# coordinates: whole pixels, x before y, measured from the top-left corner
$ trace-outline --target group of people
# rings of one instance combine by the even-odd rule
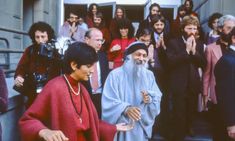
[[[228,105],[233,105],[233,77],[234,38],[235,16],[214,13],[210,18],[208,24],[212,29],[204,38],[197,14],[192,11],[193,5],[192,0],[185,0],[184,4],[179,7],[177,18],[170,23],[163,15],[159,4],[153,3],[149,8],[150,13],[145,20],[141,21],[134,38],[134,29],[123,8],[117,7],[114,18],[108,28],[97,4],[90,5],[88,14],[83,23],[79,21],[80,17],[75,11],[71,11],[68,18],[62,26],[59,33],[59,37],[67,37],[72,41],[64,54],[60,54],[53,46],[55,35],[50,25],[44,22],[34,23],[28,32],[33,44],[26,49],[17,67],[15,75],[15,85],[22,93],[28,97],[27,110],[19,121],[22,140],[27,141],[43,139],[47,141],[64,141],[68,140],[95,141],[103,140],[108,141],[114,140],[119,141],[126,141],[137,140],[146,141],[151,139],[155,127],[167,141],[182,141],[187,134],[192,134],[192,126],[197,110],[198,94],[202,93],[205,106],[212,101],[212,106],[203,108],[209,110],[213,127],[213,139],[217,141],[234,139],[234,113]]]

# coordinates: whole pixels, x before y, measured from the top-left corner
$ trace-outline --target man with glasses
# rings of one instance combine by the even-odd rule
[[[68,37],[72,39],[73,40],[77,41],[84,42],[84,37],[86,30],[79,26],[79,13],[78,15],[76,11],[71,11],[69,15],[69,17],[62,26],[60,30],[59,36],[62,37]]]
[[[101,115],[101,94],[103,89],[104,83],[106,79],[109,72],[107,56],[106,56],[105,52],[101,51],[100,50],[104,41],[102,32],[99,29],[95,28],[89,28],[85,35],[85,42],[96,50],[98,55],[98,60],[94,65],[94,71],[90,79],[91,80],[84,83],[88,91],[89,92],[94,105],[95,105],[97,111],[100,119]]]

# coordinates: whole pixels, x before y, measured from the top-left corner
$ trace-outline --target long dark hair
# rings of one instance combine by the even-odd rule
[[[118,32],[119,38],[121,38],[120,29],[127,28],[128,30],[128,36],[129,40],[131,38],[133,38],[134,34],[134,28],[130,20],[126,18],[118,20]]]
[[[95,5],[97,9],[97,13],[99,10],[99,6],[95,3],[91,3],[89,6],[88,11],[88,15],[89,17],[93,17],[93,15],[92,10]]]
[[[115,19],[117,19],[117,15],[116,14],[118,9],[122,10],[123,14],[123,18],[126,18],[126,12],[125,8],[121,7],[122,6],[117,6],[115,12]]]

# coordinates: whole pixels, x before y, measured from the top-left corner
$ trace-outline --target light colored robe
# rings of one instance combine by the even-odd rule
[[[123,132],[119,132],[115,140],[118,141],[146,141],[150,139],[152,135],[152,127],[154,123],[155,117],[159,114],[160,110],[160,102],[162,94],[159,89],[155,81],[153,73],[145,68],[143,72],[139,78],[135,77],[133,74],[133,70],[136,71],[127,63],[123,65],[123,66],[113,70],[109,75],[104,86],[102,97],[102,119],[112,124],[121,123],[125,123],[130,124],[131,120],[124,113],[125,109],[129,106],[138,106],[141,110],[141,120],[135,122],[134,127],[131,131]],[[142,96],[141,91],[146,90],[150,96],[150,103],[144,104],[142,100]]]

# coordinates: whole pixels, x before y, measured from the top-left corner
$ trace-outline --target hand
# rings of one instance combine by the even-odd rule
[[[163,35],[161,35],[160,38],[160,47],[162,47],[165,51],[166,47],[164,41]]]
[[[109,66],[109,70],[110,68],[112,70],[114,67],[114,62],[110,61],[108,62]]]
[[[193,45],[193,38],[195,37],[191,36],[187,38],[186,45],[186,50],[189,55],[190,51],[192,51]]]
[[[195,55],[196,51],[196,41],[194,37],[195,36],[191,36],[193,37],[192,42],[192,49],[191,50],[193,55]]]
[[[121,49],[121,46],[117,44],[113,46],[110,50],[112,52],[117,51]]]
[[[159,48],[161,45],[160,40],[158,40],[155,45],[156,48]]]
[[[14,84],[18,87],[19,87],[23,86],[24,78],[21,76],[17,76],[15,79]]]
[[[207,95],[203,95],[203,111],[208,111],[207,103],[209,99]]]
[[[155,60],[153,59],[149,59],[149,63],[153,68],[155,64]]]
[[[233,126],[231,126],[227,127],[228,136],[233,139],[235,139],[235,125]]]
[[[148,51],[148,56],[149,60],[152,59],[153,59],[154,55],[154,47],[152,43],[150,46],[149,44]]]
[[[70,29],[70,33],[73,35],[77,30],[76,24],[77,23],[73,22],[71,28]]]
[[[137,121],[141,119],[141,112],[140,108],[136,107],[128,107],[127,111],[126,112],[127,116],[131,119],[135,121]]]
[[[129,124],[124,123],[120,123],[116,124],[117,131],[128,131],[132,129],[133,129],[134,125],[134,122]]]
[[[39,131],[39,136],[45,140],[46,141],[69,141],[69,139],[64,135],[62,131],[58,130],[51,130],[47,129],[43,129]]]
[[[145,104],[150,103],[150,98],[147,92],[146,91],[142,91],[141,93],[143,98],[143,101]]]

